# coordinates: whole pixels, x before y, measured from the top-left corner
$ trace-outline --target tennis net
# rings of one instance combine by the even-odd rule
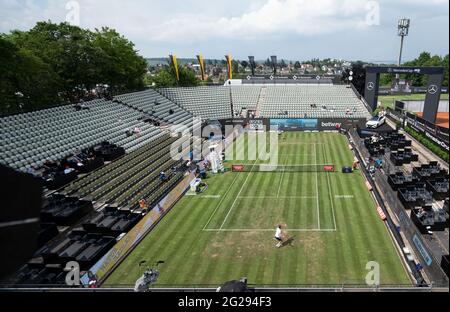
[[[260,164],[233,164],[231,168],[233,172],[334,172],[336,167],[332,164],[309,164],[287,165]]]

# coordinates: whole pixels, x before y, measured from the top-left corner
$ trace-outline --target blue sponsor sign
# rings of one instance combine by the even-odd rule
[[[421,240],[417,234],[416,233],[413,237],[413,241],[419,252],[427,265],[430,266],[432,263],[432,259],[428,252],[427,251]]]
[[[278,126],[279,131],[280,130],[314,130],[318,129],[318,119],[296,119],[292,118],[294,119],[271,119],[270,121],[270,125],[273,126]]]

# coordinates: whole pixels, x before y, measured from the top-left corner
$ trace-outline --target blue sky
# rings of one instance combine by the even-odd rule
[[[234,58],[244,59],[253,54],[258,59],[264,59],[276,53],[279,59],[300,60],[331,57],[352,60],[381,61],[396,60],[399,47],[399,39],[396,34],[397,20],[401,17],[411,18],[411,31],[405,42],[404,59],[408,60],[416,57],[422,51],[443,55],[449,52],[449,0],[257,0],[168,0],[164,1],[146,0],[80,0],[76,1],[54,0],[0,0],[0,32],[8,32],[13,29],[25,30],[33,26],[37,21],[50,19],[56,23],[73,18],[74,8],[79,7],[79,26],[92,29],[107,26],[114,28],[134,42],[142,55],[146,57],[159,57],[174,53],[181,57],[193,57],[200,52],[207,58],[223,58],[224,54],[231,53]]]

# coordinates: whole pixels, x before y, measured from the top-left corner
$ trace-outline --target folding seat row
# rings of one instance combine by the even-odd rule
[[[138,192],[147,184],[151,181],[157,179],[160,172],[168,169],[173,160],[166,155],[166,156],[153,163],[150,163],[145,169],[137,173],[131,177],[126,182],[121,184],[114,188],[112,192],[105,197],[105,202],[111,202],[115,201],[120,204],[122,204],[122,201],[127,197]]]
[[[134,170],[128,171],[122,180],[115,180],[108,184],[104,186],[100,192],[97,191],[92,194],[97,198],[104,197],[103,200],[106,202],[110,202],[128,190],[134,189],[139,182],[147,177],[153,173],[153,174],[158,171],[164,163],[171,160],[170,156],[166,152],[164,155],[160,155],[160,157],[154,161],[149,162],[149,160]]]
[[[127,155],[115,162],[98,170],[68,186],[65,190],[65,192],[70,193],[76,191],[81,194],[87,194],[93,190],[101,187],[110,181],[119,177],[125,172],[131,169],[147,159],[150,160],[154,159],[159,156],[158,152],[159,150],[175,140],[174,138],[167,138],[166,135],[155,140],[152,144],[148,144],[138,150]]]

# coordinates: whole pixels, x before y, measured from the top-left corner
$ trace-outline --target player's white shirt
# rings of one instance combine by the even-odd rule
[[[280,228],[277,228],[276,230],[275,237],[277,238],[281,238],[282,232]]]

